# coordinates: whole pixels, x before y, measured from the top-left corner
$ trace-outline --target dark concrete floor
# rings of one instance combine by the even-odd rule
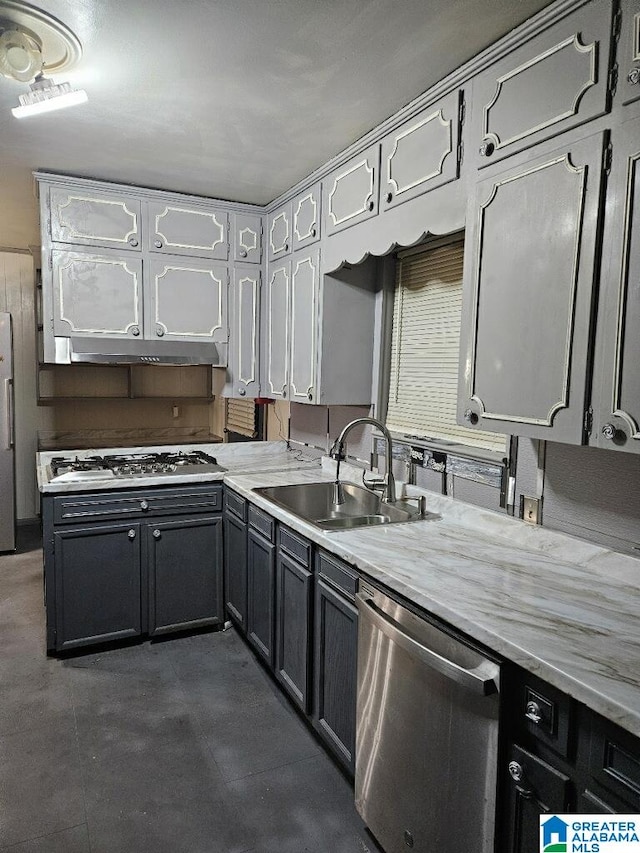
[[[37,531],[22,528],[18,553],[0,558],[0,850],[15,853],[283,853],[372,853],[376,849],[354,808],[352,789],[234,631],[204,634],[158,643],[146,643],[60,660],[46,658],[42,596],[42,555]]]

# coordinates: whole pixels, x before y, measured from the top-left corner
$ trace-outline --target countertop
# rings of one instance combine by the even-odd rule
[[[333,479],[331,459],[320,462],[318,453],[287,450],[285,442],[212,444],[210,450],[227,472],[159,477],[145,477],[105,483],[48,483],[47,464],[53,453],[38,453],[38,483],[43,494],[220,481],[295,530],[376,580],[638,736],[640,727],[640,560],[584,541],[424,491],[428,509],[440,518],[357,530],[324,531],[305,522],[252,491],[259,487]],[[343,480],[358,482],[362,472],[343,464]],[[100,454],[100,449],[77,451],[78,456]],[[190,450],[190,444],[171,449]]]
[[[323,531],[303,521],[252,491],[257,487],[332,479],[330,472],[301,470],[225,476],[225,483],[263,510],[401,595],[538,676],[634,734],[640,737],[640,560],[589,543],[427,492],[427,509],[440,515],[439,519],[355,530]]]

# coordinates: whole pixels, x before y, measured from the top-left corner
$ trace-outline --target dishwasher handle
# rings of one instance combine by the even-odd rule
[[[368,619],[383,633],[399,646],[426,665],[470,691],[485,696],[498,692],[497,678],[499,674],[499,665],[485,659],[475,669],[467,669],[444,657],[427,647],[399,629],[394,621],[383,612],[372,600],[361,593],[357,593],[356,598],[358,608],[364,617]]]

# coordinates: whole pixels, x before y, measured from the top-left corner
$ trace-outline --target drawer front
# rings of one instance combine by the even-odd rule
[[[281,527],[279,533],[279,540],[280,548],[286,552],[295,559],[302,565],[308,568],[311,564],[311,549],[312,547],[310,542],[287,528]]]
[[[273,519],[261,510],[250,504],[248,511],[248,520],[250,525],[264,536],[270,542],[275,542],[275,523]]]
[[[317,569],[319,574],[348,596],[353,599],[356,593],[358,584],[358,575],[356,571],[335,557],[329,555],[324,552],[319,552],[317,560]]]
[[[609,105],[608,71],[610,60],[610,33],[612,17],[612,0],[597,0],[586,5],[513,52],[474,80],[474,115],[473,142],[478,164],[482,166],[535,144],[605,113]]]
[[[516,706],[516,725],[519,733],[528,734],[549,747],[564,757],[568,756],[570,738],[573,724],[573,704],[570,697],[527,673],[523,673],[518,683]]]
[[[247,501],[236,493],[228,489],[225,492],[225,506],[226,510],[232,513],[243,521],[247,521],[247,510],[248,506]]]
[[[640,812],[640,747],[636,737],[594,714],[592,721],[591,745],[589,762],[591,774],[602,786],[616,794],[629,804],[629,812]]]
[[[54,524],[63,524],[103,520],[114,518],[142,518],[146,516],[173,515],[186,513],[222,511],[222,485],[205,489],[173,489],[167,492],[157,489],[150,488],[127,492],[114,493],[80,494],[56,497],[54,501]]]

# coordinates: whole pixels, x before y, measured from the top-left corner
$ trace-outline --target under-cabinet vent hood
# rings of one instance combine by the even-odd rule
[[[227,366],[227,343],[130,340],[115,340],[77,337],[65,338],[56,337],[56,363],[99,363],[126,364],[139,363],[189,365],[198,364],[209,364],[215,366]]]

